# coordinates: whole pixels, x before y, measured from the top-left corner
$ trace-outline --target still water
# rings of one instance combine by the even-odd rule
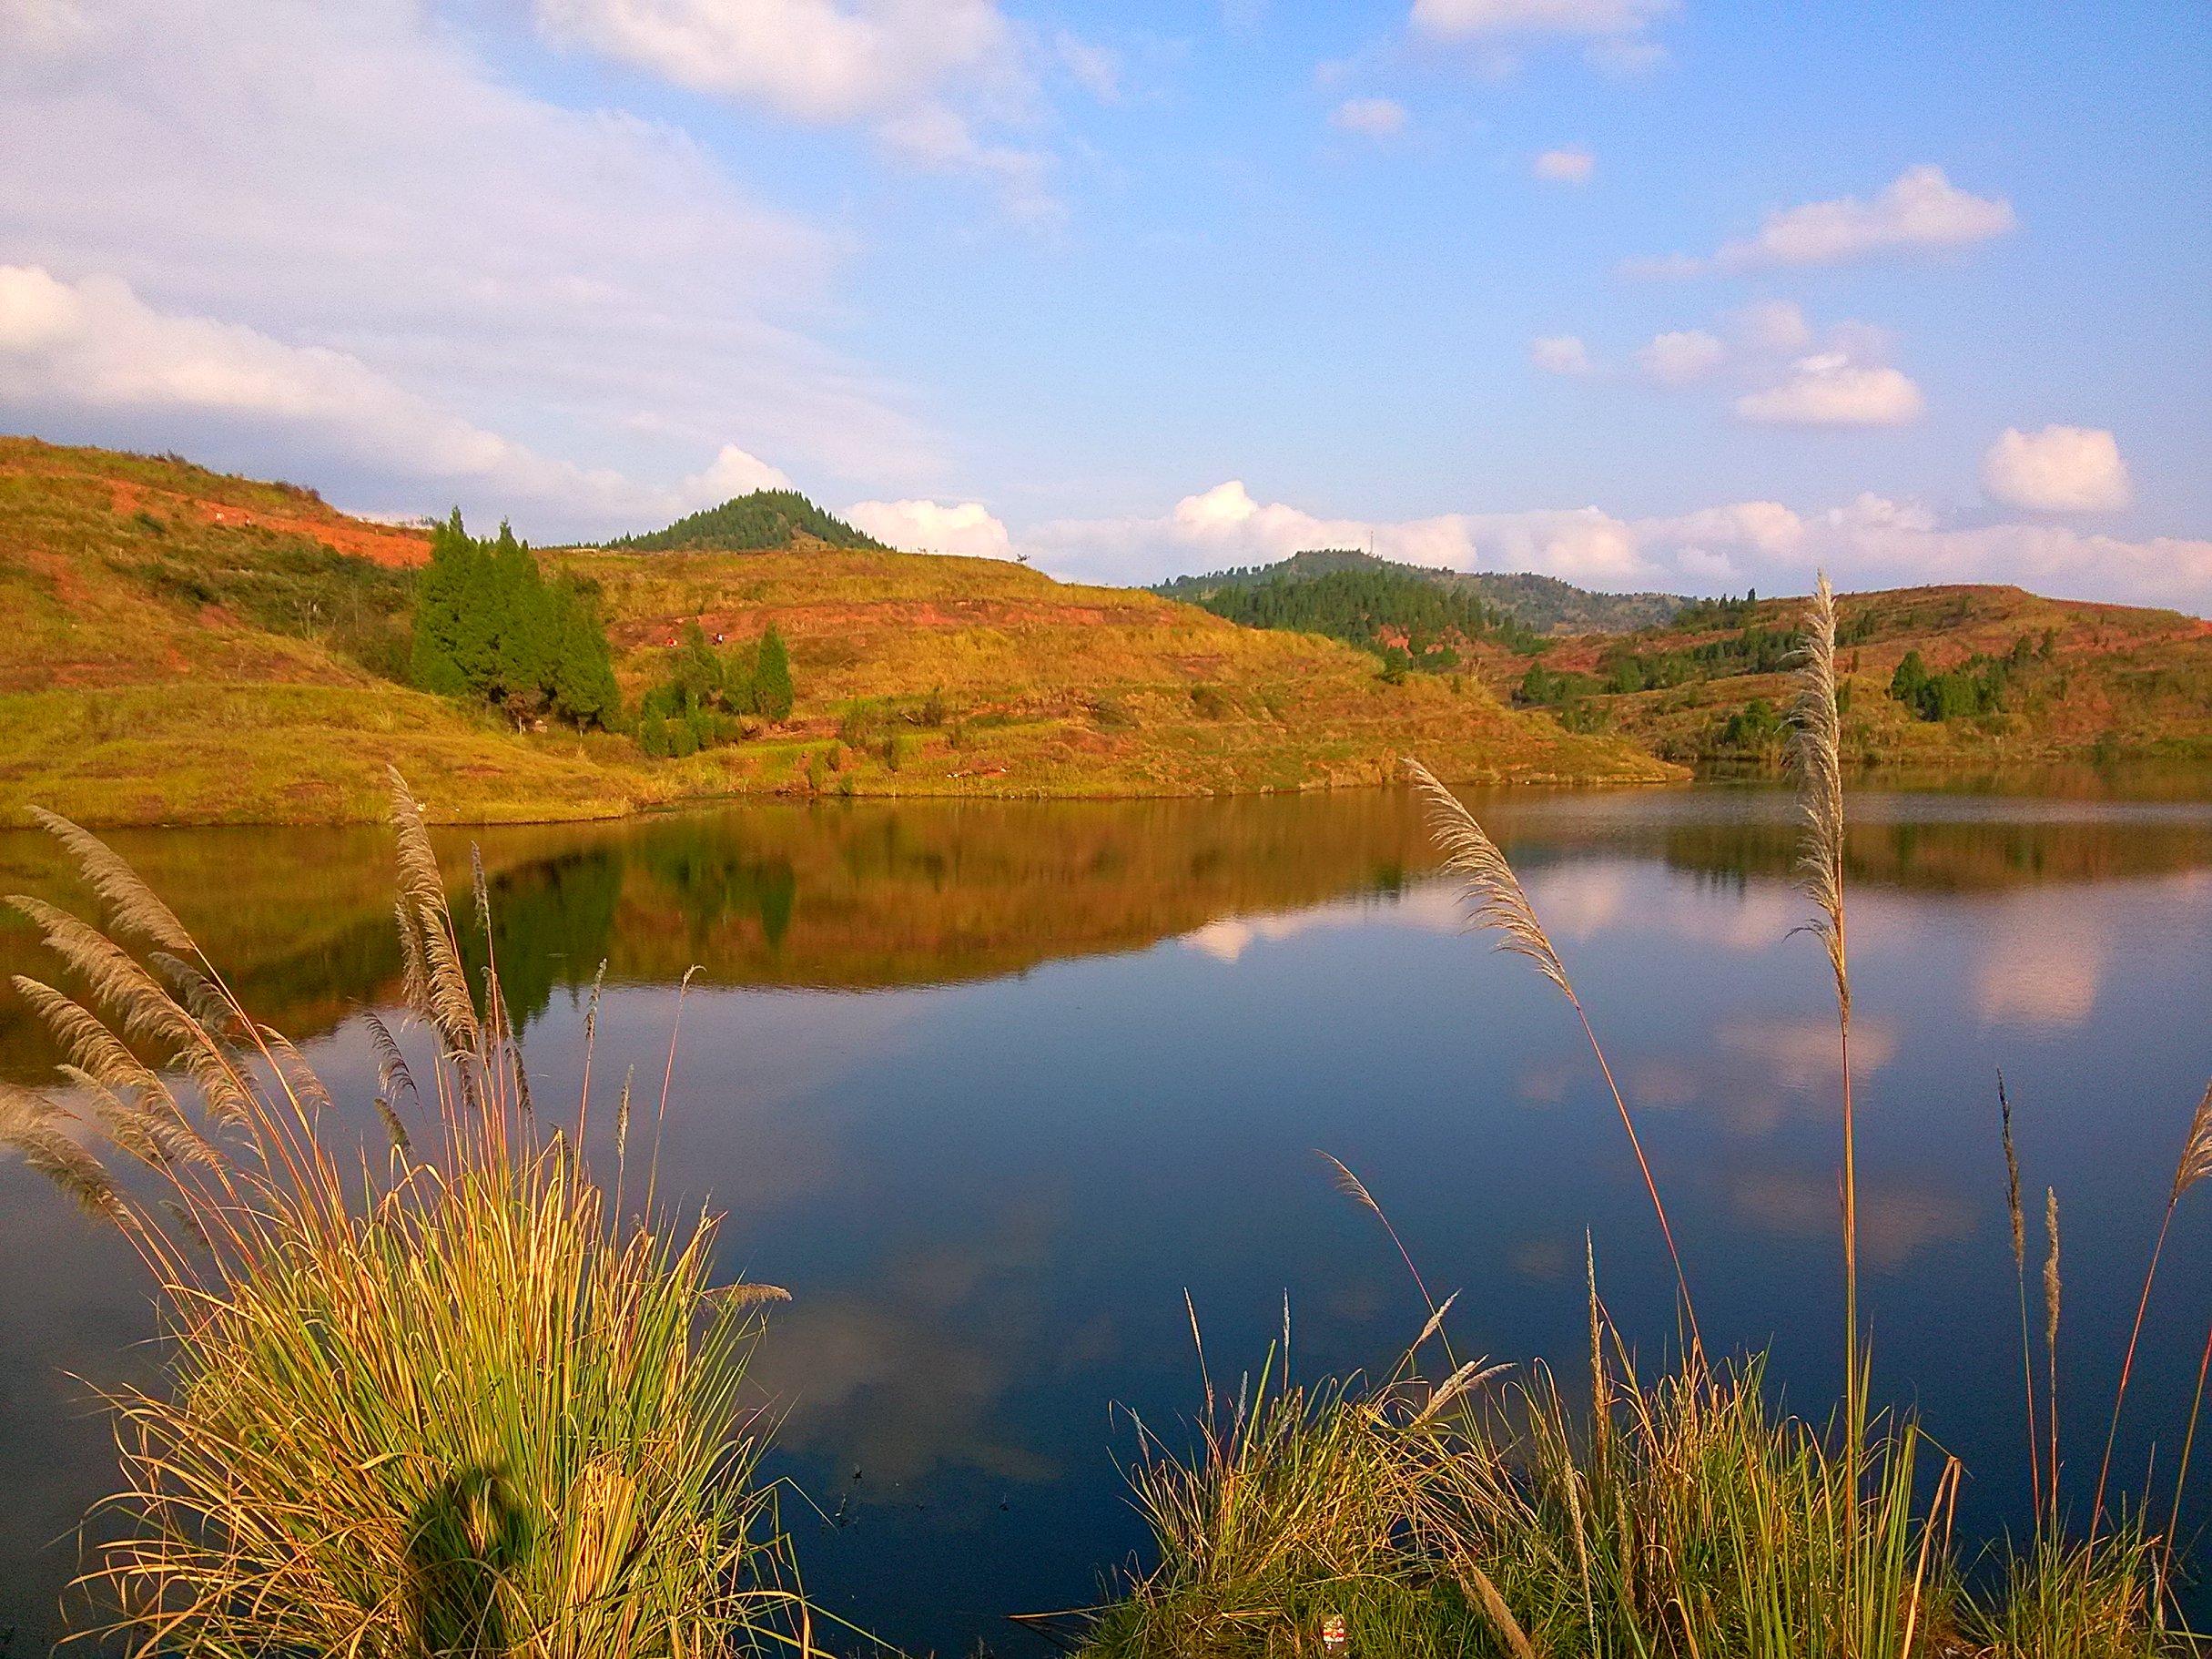
[[[1314,1149],[1343,1157],[1385,1206],[1432,1286],[1454,1289],[1461,1350],[1578,1366],[1586,1229],[1611,1308],[1649,1357],[1672,1335],[1668,1270],[1633,1165],[1571,1013],[1527,967],[1464,935],[1405,795],[1199,802],[757,808],[604,826],[479,832],[540,1110],[575,1093],[583,989],[606,960],[600,1075],[659,1072],[683,971],[695,963],[662,1157],[684,1197],[725,1210],[725,1267],[792,1289],[756,1364],[786,1414],[773,1467],[806,1495],[786,1502],[809,1589],[829,1607],[911,1650],[1025,1649],[1006,1614],[1084,1605],[1145,1546],[1116,1464],[1135,1450],[1130,1413],[1167,1432],[1199,1402],[1186,1290],[1217,1377],[1259,1360],[1290,1309],[1294,1368],[1306,1377],[1388,1362],[1421,1322],[1418,1296],[1373,1221],[1333,1192]],[[1865,793],[1853,798],[1851,858],[1866,1290],[1882,1398],[1913,1405],[1970,1470],[1964,1522],[1990,1535],[2026,1512],[2016,1318],[1994,1101],[2000,1065],[2015,1105],[2026,1186],[2060,1192],[2067,1296],[2060,1385],[2073,1483],[2091,1481],[2118,1356],[2180,1138],[2212,1065],[2212,787],[2130,791],[2074,779],[2004,793]],[[1826,967],[1790,880],[1794,836],[1787,795],[1745,788],[1472,798],[1525,878],[1638,1109],[1713,1346],[1767,1347],[1791,1400],[1823,1410],[1838,1387],[1837,1095]],[[114,1474],[90,1387],[147,1375],[151,1312],[131,1258],[14,1165],[0,1165],[0,1623],[18,1655],[45,1652],[79,1514]],[[395,998],[388,839],[373,832],[230,830],[116,836],[268,1021],[299,1037],[335,1085],[364,1096],[370,1072],[354,1013]],[[2212,1190],[2184,1201],[2149,1324],[2120,1466],[2170,1457],[2212,1308]],[[0,889],[83,901],[40,838],[0,834]],[[0,992],[0,1079],[37,1082],[55,1060],[13,993]],[[0,923],[0,971],[46,972],[25,929]],[[472,838],[441,834],[458,881]]]

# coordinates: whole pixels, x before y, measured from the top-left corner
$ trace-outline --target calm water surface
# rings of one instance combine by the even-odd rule
[[[1424,1310],[1374,1223],[1331,1191],[1313,1149],[1343,1156],[1386,1206],[1431,1283],[1458,1289],[1458,1340],[1497,1358],[1578,1364],[1586,1228],[1610,1305],[1649,1354],[1672,1328],[1664,1257],[1611,1108],[1567,1007],[1523,965],[1461,935],[1405,797],[1376,792],[1320,799],[1101,805],[762,808],[609,826],[481,834],[540,1104],[574,1096],[583,986],[607,959],[601,1075],[658,1071],[684,968],[703,965],[686,1008],[663,1161],[685,1196],[726,1209],[725,1267],[791,1288],[757,1367],[789,1412],[776,1462],[819,1509],[787,1504],[810,1590],[835,1609],[912,1649],[1023,1648],[1006,1613],[1084,1604],[1145,1542],[1114,1462],[1134,1450],[1126,1408],[1165,1429],[1198,1402],[1186,1289],[1217,1375],[1259,1360],[1290,1302],[1296,1369],[1309,1376],[1390,1360]],[[2212,1064],[2212,805],[2071,787],[2063,794],[1864,794],[1853,799],[1852,930],[1858,1002],[1863,1230],[1881,1393],[1913,1404],[1971,1469],[1966,1521],[1988,1533],[2024,1514],[2017,1332],[1994,1090],[2002,1065],[2018,1114],[2025,1183],[2061,1194],[2068,1295],[2061,1381],[2075,1484],[2092,1479],[2112,1377],[2178,1141]],[[1642,1117],[1713,1343],[1768,1347],[1792,1398],[1822,1407],[1839,1386],[1833,1031],[1821,953],[1796,925],[1790,800],[1771,789],[1498,796],[1478,803],[1548,923]],[[130,1257],[12,1165],[0,1167],[0,1607],[18,1654],[45,1651],[78,1514],[113,1477],[107,1437],[86,1387],[146,1375],[150,1311]],[[394,998],[387,840],[368,832],[203,831],[117,837],[249,995],[359,1099],[370,1074],[353,1013]],[[2212,1308],[2212,1194],[2184,1204],[2146,1338],[2123,1467],[2177,1427]],[[4,889],[80,898],[36,837],[0,836]],[[55,1060],[14,998],[0,992],[0,1078],[36,1082]],[[25,930],[0,924],[0,971],[45,971]],[[459,876],[470,838],[442,835]]]

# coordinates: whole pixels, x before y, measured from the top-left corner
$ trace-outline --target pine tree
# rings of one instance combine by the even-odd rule
[[[795,689],[789,669],[787,653],[778,632],[772,622],[766,626],[757,648],[754,678],[754,698],[758,714],[774,723],[787,719],[795,703]]]
[[[520,725],[547,709],[578,725],[609,725],[620,713],[604,628],[583,595],[568,583],[546,584],[530,551],[503,522],[495,539],[471,538],[457,510],[433,532],[431,562],[419,582],[411,672],[416,686],[440,695],[488,703],[504,709]]]

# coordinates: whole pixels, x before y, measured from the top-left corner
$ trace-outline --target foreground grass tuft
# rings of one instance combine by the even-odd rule
[[[810,1627],[738,1390],[771,1287],[710,1285],[713,1220],[672,1226],[609,1204],[581,1160],[590,1077],[573,1125],[546,1128],[533,1113],[518,1040],[493,968],[472,991],[419,808],[398,788],[401,937],[410,1004],[437,1044],[421,1087],[394,1036],[370,1015],[382,1065],[374,1155],[289,1042],[252,1020],[172,914],[109,850],[72,825],[51,819],[110,911],[106,931],[32,899],[14,901],[93,994],[84,1003],[25,977],[16,982],[69,1053],[69,1094],[0,1096],[0,1139],[125,1232],[158,1286],[169,1358],[163,1387],[115,1397],[126,1487],[102,1508],[96,1560],[82,1582],[95,1625],[137,1654],[522,1654],[565,1659],[812,1648]],[[480,865],[477,922],[490,931]]]

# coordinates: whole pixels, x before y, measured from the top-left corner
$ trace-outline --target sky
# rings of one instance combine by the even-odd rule
[[[1137,584],[1335,545],[1459,569],[1535,569],[1602,589],[1802,592],[1822,567],[1843,587],[2006,580],[2057,595],[2212,610],[2212,19],[2202,2],[1731,5],[1728,0],[0,0],[0,430],[154,452],[314,486],[339,506],[390,517],[464,514],[549,543],[648,528],[750,488],[790,484],[899,546],[1011,557],[1081,580]]]

